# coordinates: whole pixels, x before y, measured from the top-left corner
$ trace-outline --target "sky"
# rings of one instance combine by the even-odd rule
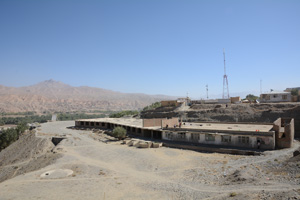
[[[274,90],[283,90],[288,87],[300,87],[300,0],[179,0],[33,0],[0,0],[0,85],[18,87],[32,85],[49,79],[53,79],[74,86],[90,86],[128,93],[162,94],[176,96],[189,96],[195,99],[206,98],[206,85],[208,85],[208,97],[222,95],[224,68],[223,48],[225,49],[226,67],[230,96],[246,93],[260,94],[260,86],[263,92]]]

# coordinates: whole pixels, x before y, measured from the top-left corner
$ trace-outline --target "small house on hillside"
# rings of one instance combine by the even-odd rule
[[[266,103],[283,102],[291,102],[291,92],[280,92],[272,91],[268,93],[262,93],[260,96],[260,102],[262,103]]]

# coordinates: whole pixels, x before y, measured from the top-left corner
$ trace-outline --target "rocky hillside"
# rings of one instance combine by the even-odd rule
[[[171,97],[160,95],[132,94],[116,92],[99,88],[87,87],[88,86],[75,87],[53,80],[48,80],[31,86],[15,88],[11,87],[0,86],[0,112],[20,112],[33,111],[40,113],[47,111],[53,112],[56,111],[64,112],[77,111],[110,110],[140,109],[154,102],[166,99],[172,99],[176,97]]]
[[[161,107],[154,110],[146,111],[141,113],[141,117],[146,118],[177,117],[181,116],[187,121],[203,121],[236,122],[271,122],[275,121],[278,117],[290,117],[295,119],[295,126],[296,136],[300,138],[300,103],[273,103],[271,104],[233,104],[227,107],[224,105],[206,104],[202,104],[194,105],[185,111],[181,111],[177,108],[167,107]]]

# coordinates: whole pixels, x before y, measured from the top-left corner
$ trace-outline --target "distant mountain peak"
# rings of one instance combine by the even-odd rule
[[[118,92],[92,87],[74,87],[65,83],[51,79],[29,86],[17,88],[0,87],[1,100],[0,109],[1,112],[17,112],[34,111],[38,113],[41,113],[45,111],[50,111],[52,112],[57,111],[62,112],[81,111],[104,110],[133,110],[140,109],[155,102],[171,98],[172,97],[141,94],[131,94]]]
[[[55,82],[59,82],[60,81],[56,81],[53,79],[48,79],[50,80],[46,80],[43,82],[51,83]]]
[[[71,87],[71,86],[60,81],[57,81],[53,79],[48,79],[50,80],[47,80],[40,82],[37,84],[35,85],[40,86],[44,86],[59,87]]]

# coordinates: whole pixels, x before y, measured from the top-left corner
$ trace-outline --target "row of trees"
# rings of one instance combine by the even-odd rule
[[[11,112],[5,113],[6,112],[0,113],[1,116],[18,115],[25,115],[26,116],[30,115],[34,115],[37,113],[30,111],[26,111],[28,112],[17,112],[15,113]]]
[[[62,121],[74,120],[81,119],[87,119],[98,118],[102,118],[106,117],[106,115],[102,113],[100,114],[93,114],[77,113],[61,113],[57,115],[57,120]]]
[[[18,140],[19,137],[21,133],[26,132],[24,131],[28,129],[28,125],[27,127],[26,123],[21,123],[15,128],[11,128],[4,130],[0,130],[0,151],[1,151],[17,140]]]
[[[31,115],[33,116],[17,117],[4,117],[0,118],[0,125],[9,124],[14,124],[31,123],[36,122],[41,123],[48,122],[46,121],[51,120],[51,115],[40,115],[42,116],[36,115]]]
[[[0,118],[0,126],[6,124],[12,124],[31,123],[37,122],[40,123],[44,123],[52,119],[52,115],[30,115],[32,116],[16,117],[4,117]],[[57,120],[61,121],[72,120],[82,119],[101,118],[106,117],[106,115],[104,114],[93,114],[75,113],[61,113],[57,115]]]

